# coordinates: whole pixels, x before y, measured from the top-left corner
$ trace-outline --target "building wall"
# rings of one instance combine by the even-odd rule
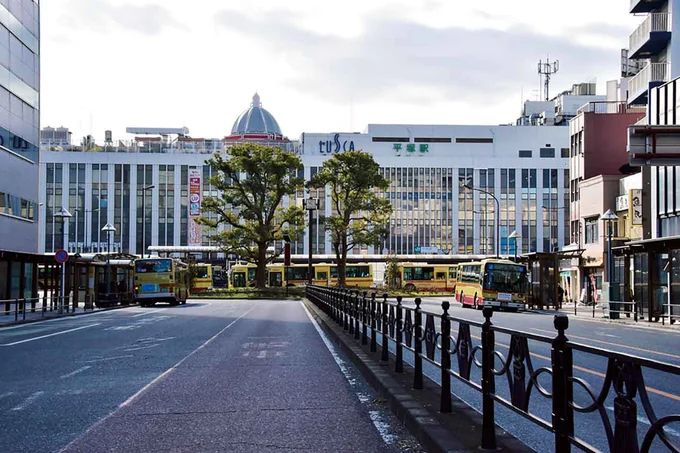
[[[599,175],[616,175],[620,174],[619,168],[629,161],[627,150],[627,128],[645,115],[641,113],[630,113],[605,115],[590,113],[584,114],[584,167],[581,176],[586,179]]]
[[[305,166],[303,176],[308,180],[336,150],[361,149],[372,153],[392,185],[383,195],[393,201],[394,211],[389,235],[382,244],[358,249],[354,253],[377,253],[385,249],[395,253],[415,253],[418,247],[438,247],[442,252],[463,253],[494,253],[494,223],[495,207],[493,199],[477,192],[460,191],[461,182],[493,192],[500,201],[501,215],[500,235],[501,253],[510,255],[515,251],[507,237],[515,228],[523,234],[518,246],[525,252],[546,250],[552,238],[555,246],[563,246],[565,238],[565,204],[568,157],[568,128],[561,127],[375,125],[370,125],[364,134],[304,133],[299,153]],[[63,205],[80,212],[78,221],[73,217],[65,228],[71,248],[94,244],[100,249],[108,245],[99,230],[109,220],[118,229],[112,241],[114,248],[137,253],[141,252],[141,187],[151,183],[157,187],[146,195],[146,245],[187,245],[187,183],[184,172],[193,166],[201,170],[204,197],[212,190],[205,180],[211,170],[203,165],[209,154],[171,152],[160,154],[113,152],[66,152],[44,151],[41,181],[43,187],[41,217],[47,220],[45,231],[41,238],[41,250],[52,251],[62,243],[59,225],[53,222],[53,214]],[[328,194],[321,190],[321,210],[311,228],[313,253],[331,253],[330,244],[322,227],[324,217],[331,214]],[[292,246],[292,253],[307,253],[307,231],[304,238]],[[294,203],[301,203],[304,193],[300,192]],[[524,155],[530,151],[532,157],[519,157],[521,149]],[[212,245],[205,236],[202,245]]]
[[[616,198],[619,194],[619,184],[620,176],[600,175],[584,181],[581,184],[582,195],[581,204],[581,218],[584,223],[586,219],[600,216],[609,209],[615,212],[615,208]],[[596,243],[589,243],[583,242],[584,251],[583,258],[591,257],[595,258],[599,261],[603,259],[604,247],[606,243],[606,237],[607,227],[605,221],[600,220],[598,223],[598,239]]]
[[[38,242],[37,201],[39,197],[38,179],[39,107],[39,7],[37,1],[25,0],[21,1],[0,1],[0,249],[25,252],[38,252]]]

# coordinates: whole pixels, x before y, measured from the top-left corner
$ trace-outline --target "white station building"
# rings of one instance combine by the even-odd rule
[[[517,241],[517,253],[547,251],[564,245],[568,237],[569,131],[565,126],[538,125],[465,126],[461,125],[394,125],[370,124],[363,133],[303,133],[299,141],[287,140],[272,114],[264,110],[257,93],[250,108],[238,116],[230,133],[222,139],[191,138],[187,129],[127,129],[135,138],[127,142],[107,140],[103,145],[87,141],[80,146],[45,144],[41,147],[41,251],[51,252],[64,246],[71,251],[104,251],[110,246],[112,250],[140,254],[142,250],[142,223],[146,223],[144,246],[214,246],[192,218],[197,212],[196,199],[216,194],[207,181],[211,169],[204,162],[213,152],[222,152],[233,143],[253,141],[282,147],[301,156],[306,180],[314,175],[326,159],[342,150],[360,149],[372,153],[392,186],[381,195],[391,200],[394,208],[389,235],[377,244],[354,250],[356,254],[397,253],[495,254],[496,218],[498,213],[492,193],[500,204],[500,254],[515,254],[515,242],[507,238],[514,229],[522,236]],[[315,190],[312,195],[321,198],[320,209],[311,227],[313,254],[332,254],[331,246],[321,225],[325,216],[331,215],[327,192]],[[63,205],[74,215],[65,227],[66,245],[58,223],[53,216]],[[292,254],[307,254],[309,228],[302,239],[293,244]],[[109,221],[117,229],[109,239],[101,229]],[[301,204],[306,194],[301,192],[296,201]],[[540,124],[534,121],[517,124]],[[477,190],[464,189],[464,184]]]

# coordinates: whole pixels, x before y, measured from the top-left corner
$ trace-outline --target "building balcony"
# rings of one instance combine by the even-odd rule
[[[658,54],[666,48],[670,40],[671,34],[671,18],[669,13],[651,13],[639,27],[630,35],[628,59],[645,59]]]
[[[670,63],[649,63],[637,74],[628,81],[628,105],[646,105],[648,101],[648,96],[649,90],[669,81],[670,71]]]
[[[576,115],[587,113],[604,114],[646,113],[646,109],[644,106],[634,105],[630,105],[626,102],[616,101],[596,101],[594,102],[590,102],[579,108]]]
[[[634,14],[641,13],[648,13],[654,10],[658,9],[665,4],[668,0],[630,0],[630,13]]]

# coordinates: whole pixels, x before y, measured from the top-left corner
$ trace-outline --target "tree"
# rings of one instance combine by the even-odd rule
[[[286,196],[292,197],[304,187],[304,180],[296,175],[303,167],[301,159],[296,155],[278,148],[249,143],[231,146],[224,156],[216,154],[205,163],[213,168],[213,176],[208,180],[218,192],[218,197],[205,197],[202,204],[202,213],[216,213],[216,219],[203,216],[198,221],[214,230],[210,237],[217,242],[225,253],[235,253],[257,264],[256,282],[258,289],[266,286],[266,264],[278,255],[267,253],[269,247],[286,235],[296,239],[304,226],[304,210],[296,206],[283,207],[282,202]],[[217,231],[219,224],[231,227],[222,231]]]
[[[385,278],[387,289],[390,290],[400,289],[401,285],[401,269],[400,262],[396,256],[392,254],[387,257],[386,261]]]
[[[379,173],[379,165],[369,153],[358,150],[338,153],[324,162],[320,170],[308,183],[308,187],[318,189],[328,187],[330,192],[332,213],[325,221],[325,228],[330,234],[332,246],[336,256],[338,272],[338,285],[344,285],[346,276],[346,264],[348,252],[356,246],[374,244],[385,230],[385,226],[392,212],[392,207],[390,201],[377,195],[376,189],[387,190],[390,182]]]

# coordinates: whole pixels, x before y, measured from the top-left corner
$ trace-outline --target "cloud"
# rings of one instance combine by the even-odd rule
[[[576,43],[569,37],[545,36],[521,27],[512,27],[506,31],[487,29],[470,30],[457,27],[435,28],[396,16],[391,11],[376,11],[365,17],[363,32],[356,37],[322,34],[318,30],[325,31],[323,23],[315,30],[302,28],[294,15],[284,11],[268,12],[252,17],[233,11],[222,11],[215,16],[216,24],[242,35],[242,39],[259,41],[264,52],[271,52],[295,69],[286,82],[289,87],[333,101],[344,101],[351,95],[356,101],[397,100],[415,102],[425,105],[439,101],[464,101],[477,104],[498,101],[500,97],[519,92],[523,85],[538,83],[537,62],[547,54],[560,60],[560,73],[552,78],[566,86],[582,81],[583,75],[606,72],[611,69],[611,63],[618,61],[618,52],[596,47],[597,41],[588,46]],[[606,34],[617,33],[621,30],[605,29]]]
[[[95,31],[106,31],[107,27],[111,25],[149,36],[158,35],[166,28],[171,28],[188,31],[188,27],[174,18],[168,9],[160,5],[154,4],[139,5],[135,4],[128,4],[114,5],[104,0],[95,1],[91,0],[71,0],[67,10],[71,14],[65,19],[76,27],[88,28]]]

